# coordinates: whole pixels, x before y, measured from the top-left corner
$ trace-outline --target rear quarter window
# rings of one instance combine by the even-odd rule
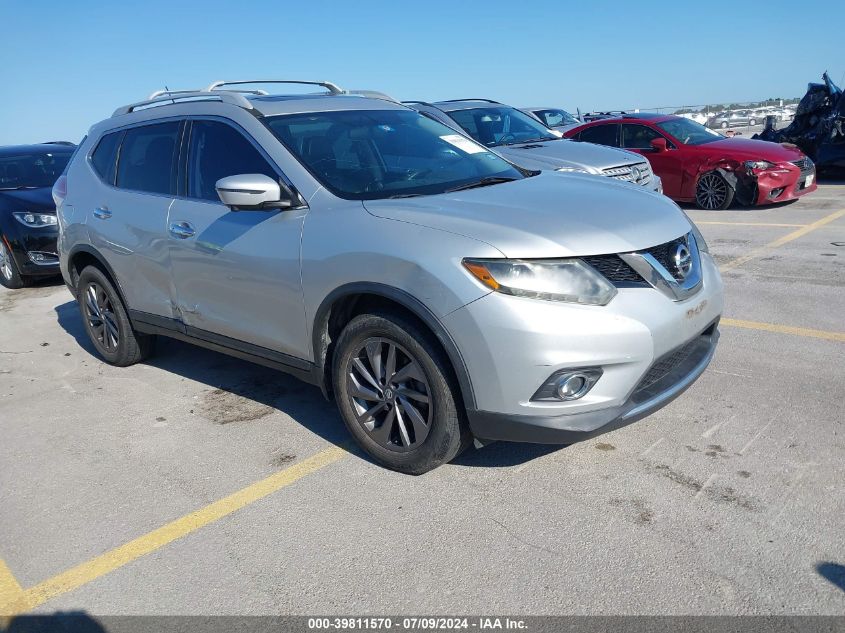
[[[115,173],[115,167],[117,150],[122,132],[113,132],[105,135],[101,138],[91,156],[91,160],[92,166],[101,179],[110,184],[114,185]]]

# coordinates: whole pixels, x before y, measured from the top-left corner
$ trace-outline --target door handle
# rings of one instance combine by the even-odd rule
[[[112,212],[105,207],[98,207],[93,211],[93,215],[97,218],[102,219],[107,219],[112,217]]]
[[[169,233],[174,237],[180,239],[186,239],[195,235],[195,229],[189,222],[175,222],[170,224],[169,229]]]

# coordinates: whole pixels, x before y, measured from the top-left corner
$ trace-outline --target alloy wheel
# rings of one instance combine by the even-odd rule
[[[727,199],[728,193],[728,185],[720,175],[713,173],[703,175],[699,181],[696,193],[696,200],[700,207],[704,209],[714,210],[721,209]]]
[[[0,274],[2,274],[5,279],[11,281],[13,274],[11,263],[11,257],[2,239],[0,239]]]
[[[119,331],[116,318],[111,300],[103,288],[98,283],[89,283],[86,289],[84,303],[85,313],[90,330],[97,341],[106,351],[115,351],[120,343]]]
[[[431,391],[421,365],[407,350],[393,341],[385,338],[368,338],[347,363],[346,372],[347,391],[359,424],[376,443],[389,450],[403,452],[415,449],[426,439],[432,426],[433,406],[430,395]]]

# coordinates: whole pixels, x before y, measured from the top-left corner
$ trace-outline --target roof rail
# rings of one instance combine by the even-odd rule
[[[365,89],[361,89],[359,90],[344,90],[344,93],[349,95],[360,96],[368,98],[377,99],[388,101],[395,103],[400,103],[397,99],[383,92]]]
[[[227,81],[216,81],[209,85],[205,90],[206,92],[217,91],[223,86],[250,84],[290,84],[313,85],[324,87],[332,94],[344,94],[343,90],[335,84],[327,81],[309,81],[287,80],[269,80],[249,80]]]
[[[175,104],[180,101],[211,100],[217,100],[251,110],[254,106],[241,94],[230,91],[220,91],[214,94],[201,90],[192,91],[187,90],[183,91],[159,91],[161,95],[117,108],[112,115],[114,117],[130,113],[139,109],[171,103]]]
[[[407,100],[400,103],[407,105],[420,105],[432,107],[439,109],[431,103],[429,102],[418,100]]]
[[[460,99],[453,99],[449,100],[441,101],[441,103],[450,103],[466,101],[478,101],[487,102],[493,104],[502,104],[499,102],[491,99],[485,98],[464,98]]]
[[[285,80],[241,80],[237,81],[216,81],[204,89],[186,90],[161,90],[153,92],[147,99],[121,107],[114,111],[113,117],[130,113],[139,109],[156,106],[199,100],[217,100],[251,110],[254,106],[242,95],[247,94],[264,96],[270,94],[266,91],[258,89],[220,88],[227,86],[250,84],[292,84],[315,85],[325,87],[331,95],[345,94],[344,90],[330,82]],[[393,99],[385,95],[381,98]]]

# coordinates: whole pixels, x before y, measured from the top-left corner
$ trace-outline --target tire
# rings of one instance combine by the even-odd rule
[[[727,129],[729,125],[730,124],[726,121],[722,121],[724,122],[721,122],[720,127],[723,129]]]
[[[343,420],[355,440],[374,460],[388,468],[407,474],[419,475],[450,461],[470,445],[471,436],[462,411],[446,357],[430,335],[410,319],[390,312],[358,315],[350,321],[338,338],[332,364],[332,378],[335,397]]]
[[[77,299],[84,327],[92,343],[101,357],[109,364],[121,367],[133,365],[150,356],[154,347],[155,337],[137,333],[133,330],[123,303],[113,284],[103,272],[94,266],[87,266],[80,275],[77,284]]]
[[[735,194],[735,190],[727,180],[717,171],[712,171],[702,175],[699,179],[696,189],[696,203],[700,209],[709,210],[723,210],[728,208],[732,202]]]
[[[31,284],[31,278],[20,274],[17,264],[2,235],[0,235],[0,285],[10,289],[20,289]]]
[[[757,122],[756,119],[753,118],[749,120],[749,126],[753,126],[756,125]]]

